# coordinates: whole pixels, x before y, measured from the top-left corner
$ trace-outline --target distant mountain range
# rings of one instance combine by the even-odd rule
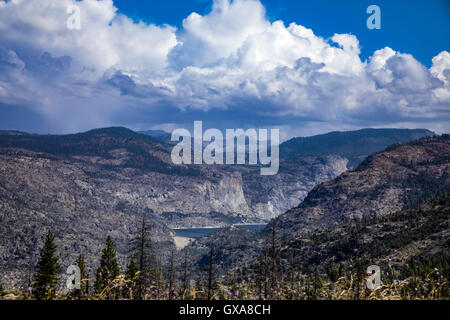
[[[354,168],[367,156],[376,152],[381,151],[388,146],[392,144],[406,142],[433,135],[434,133],[426,129],[374,129],[369,128],[355,131],[337,132],[332,132],[320,135],[309,137],[299,137],[291,139],[283,143],[280,147],[280,153],[286,158],[293,158],[303,155],[316,155],[314,156],[333,154],[339,155],[349,159],[349,168]]]
[[[170,141],[171,137],[171,134],[162,130],[146,130],[144,131],[138,131],[138,133],[147,135],[152,137],[158,140],[166,142]]]
[[[234,223],[264,223],[292,208],[298,206],[311,189],[318,184],[332,179],[346,171],[348,162],[361,160],[369,150],[378,150],[389,143],[408,139],[413,140],[419,135],[428,136],[433,134],[429,131],[419,130],[376,129],[363,131],[366,147],[353,146],[353,135],[361,136],[362,132],[348,133],[345,138],[339,138],[341,149],[330,148],[330,153],[325,153],[325,148],[317,149],[311,141],[318,137],[303,138],[299,141],[311,149],[304,154],[297,154],[299,149],[292,140],[281,145],[280,172],[274,176],[260,176],[258,166],[236,165],[227,166],[191,165],[174,165],[169,158],[172,146],[163,140],[120,127],[91,130],[87,132],[67,135],[39,135],[8,131],[0,131],[0,257],[0,266],[10,274],[23,274],[29,265],[36,260],[43,233],[47,230],[53,230],[60,242],[60,249],[70,262],[82,250],[93,259],[97,256],[107,234],[112,235],[118,246],[118,252],[123,259],[127,253],[127,242],[139,214],[144,210],[153,210],[155,238],[167,247],[173,247],[173,233],[169,228],[180,227],[225,226]],[[289,218],[300,208],[283,215],[286,233],[290,232],[306,221]],[[415,165],[421,167],[427,158],[420,158]],[[391,207],[399,208],[399,204],[393,200]],[[398,170],[397,166],[381,169]],[[160,131],[152,135],[164,136]],[[316,219],[320,224],[326,220]],[[336,140],[334,132],[330,137]],[[444,156],[448,150],[442,149]]]
[[[357,164],[369,154],[381,150],[392,143],[414,140],[418,137],[433,135],[429,130],[377,129],[367,129],[350,132],[333,133],[305,138],[294,138],[280,145],[280,173],[274,177],[261,177],[258,173],[258,168],[254,166],[238,166],[174,165],[170,159],[172,145],[163,140],[170,135],[162,131],[146,131],[140,134],[122,127],[111,127],[70,135],[33,135],[15,131],[0,131],[0,148],[22,149],[49,156],[54,160],[74,161],[79,164],[95,165],[99,172],[121,171],[126,177],[131,170],[138,176],[149,174],[159,181],[155,174],[169,175],[174,181],[150,182],[147,189],[154,190],[153,201],[145,205],[169,219],[171,225],[190,226],[182,220],[192,220],[193,225],[203,225],[194,222],[203,216],[204,223],[216,225],[221,218],[224,223],[237,222],[243,219],[249,222],[257,222],[272,218],[299,204],[309,190],[317,184],[334,177],[352,167],[349,163]],[[181,189],[176,187],[178,183],[187,186],[197,186],[205,191],[191,193],[189,189],[181,195]],[[138,193],[134,199],[141,199],[143,195]],[[232,215],[232,220],[224,218]],[[124,198],[117,201],[129,201]],[[222,195],[227,199],[223,202]]]
[[[382,150],[391,144],[412,141],[420,138],[435,135],[432,131],[425,129],[393,129],[389,128],[383,129],[378,129],[369,128],[353,131],[345,131],[341,132],[337,131],[327,133],[308,137],[296,137],[284,142],[280,146],[280,154],[283,159],[294,159],[299,156],[316,156],[339,155],[349,160],[348,167],[353,168],[357,166],[365,157],[371,154]],[[162,130],[139,131],[139,133],[148,135],[158,140],[167,142],[170,141],[171,134]]]

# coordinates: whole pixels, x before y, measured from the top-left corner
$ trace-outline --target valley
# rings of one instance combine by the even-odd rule
[[[382,129],[350,132],[346,138],[332,143],[341,148],[332,154],[305,146],[301,155],[292,149],[292,142],[287,142],[290,151],[284,157],[285,143],[280,146],[281,154],[279,174],[272,176],[260,176],[258,166],[240,165],[218,166],[190,165],[174,165],[170,159],[171,143],[119,127],[98,129],[83,133],[59,136],[49,135],[34,135],[18,132],[0,132],[0,261],[1,271],[13,283],[26,278],[37,261],[44,234],[51,229],[59,240],[58,249],[64,257],[63,267],[71,264],[82,251],[87,255],[87,264],[93,266],[107,235],[111,235],[116,243],[120,263],[124,265],[129,254],[128,245],[131,235],[136,229],[143,211],[153,218],[152,234],[157,247],[162,248],[161,260],[167,259],[170,251],[175,248],[176,229],[192,229],[210,226],[221,228],[238,224],[265,224],[286,211],[286,232],[290,232],[289,209],[296,208],[314,186],[346,173],[350,161],[363,158],[364,154],[354,150],[349,160],[347,150],[352,149],[352,135],[360,136],[366,147],[362,152],[369,152],[371,144],[376,152],[390,141],[399,142],[433,134],[425,130],[410,130]],[[189,243],[184,241],[179,248]]]

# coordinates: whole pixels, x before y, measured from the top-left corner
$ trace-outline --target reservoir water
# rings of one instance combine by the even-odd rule
[[[187,229],[174,229],[175,234],[179,237],[192,238],[199,238],[215,232],[223,228],[189,228]],[[247,225],[233,225],[238,228],[242,228],[259,231],[263,229],[266,225],[264,224],[251,224]]]

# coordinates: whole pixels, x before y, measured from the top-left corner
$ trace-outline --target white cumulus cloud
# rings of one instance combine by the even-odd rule
[[[62,131],[83,130],[95,126],[124,124],[136,128],[182,125],[196,118],[205,122],[254,126],[281,126],[285,131],[284,136],[298,134],[300,125],[311,134],[336,129],[348,129],[364,127],[426,127],[440,131],[448,131],[450,116],[450,54],[445,50],[433,58],[431,68],[426,68],[410,54],[398,52],[388,47],[377,50],[366,62],[360,59],[360,45],[356,36],[351,34],[334,34],[328,40],[319,36],[298,21],[286,26],[283,21],[269,22],[262,4],[256,0],[216,0],[208,14],[191,13],[184,19],[180,30],[168,25],[161,26],[134,21],[117,11],[112,0],[27,0],[0,1],[0,108],[25,107],[42,115],[50,124],[51,130]],[[68,5],[78,5],[81,12],[81,30],[69,30],[66,26]]]

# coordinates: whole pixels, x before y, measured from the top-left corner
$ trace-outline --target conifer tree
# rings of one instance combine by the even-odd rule
[[[113,280],[119,275],[120,269],[117,261],[116,254],[115,245],[110,236],[108,236],[106,241],[106,245],[102,252],[101,260],[100,261],[100,265],[96,272],[96,280],[94,285],[95,291],[98,294],[102,293],[106,288],[111,286]],[[108,288],[105,295],[106,299],[110,299],[118,295],[118,290],[112,290],[112,288]]]
[[[323,284],[323,282],[317,267],[316,267],[314,271],[314,273],[312,282],[312,298],[313,300],[317,300],[319,298]]]
[[[56,253],[56,246],[54,243],[54,238],[53,234],[49,231],[46,237],[44,245],[41,252],[40,261],[38,262],[37,269],[35,275],[35,282],[33,292],[35,298],[39,300],[44,299],[53,299],[56,294],[57,285],[58,281],[58,274],[60,267]]]
[[[127,266],[126,275],[127,280],[129,281],[126,287],[124,294],[125,297],[130,299],[134,299],[139,298],[136,291],[136,282],[137,278],[139,275],[137,266],[134,260],[134,256],[132,255],[131,254],[130,260]]]
[[[79,299],[83,299],[85,295],[85,294],[89,294],[87,289],[88,289],[87,285],[88,277],[83,253],[81,253],[78,258],[76,262],[76,263],[80,270],[80,288],[77,293],[78,293],[78,295]]]
[[[195,283],[195,285],[194,296],[191,298],[198,299],[206,298],[205,289],[205,276],[203,273],[200,278]]]

